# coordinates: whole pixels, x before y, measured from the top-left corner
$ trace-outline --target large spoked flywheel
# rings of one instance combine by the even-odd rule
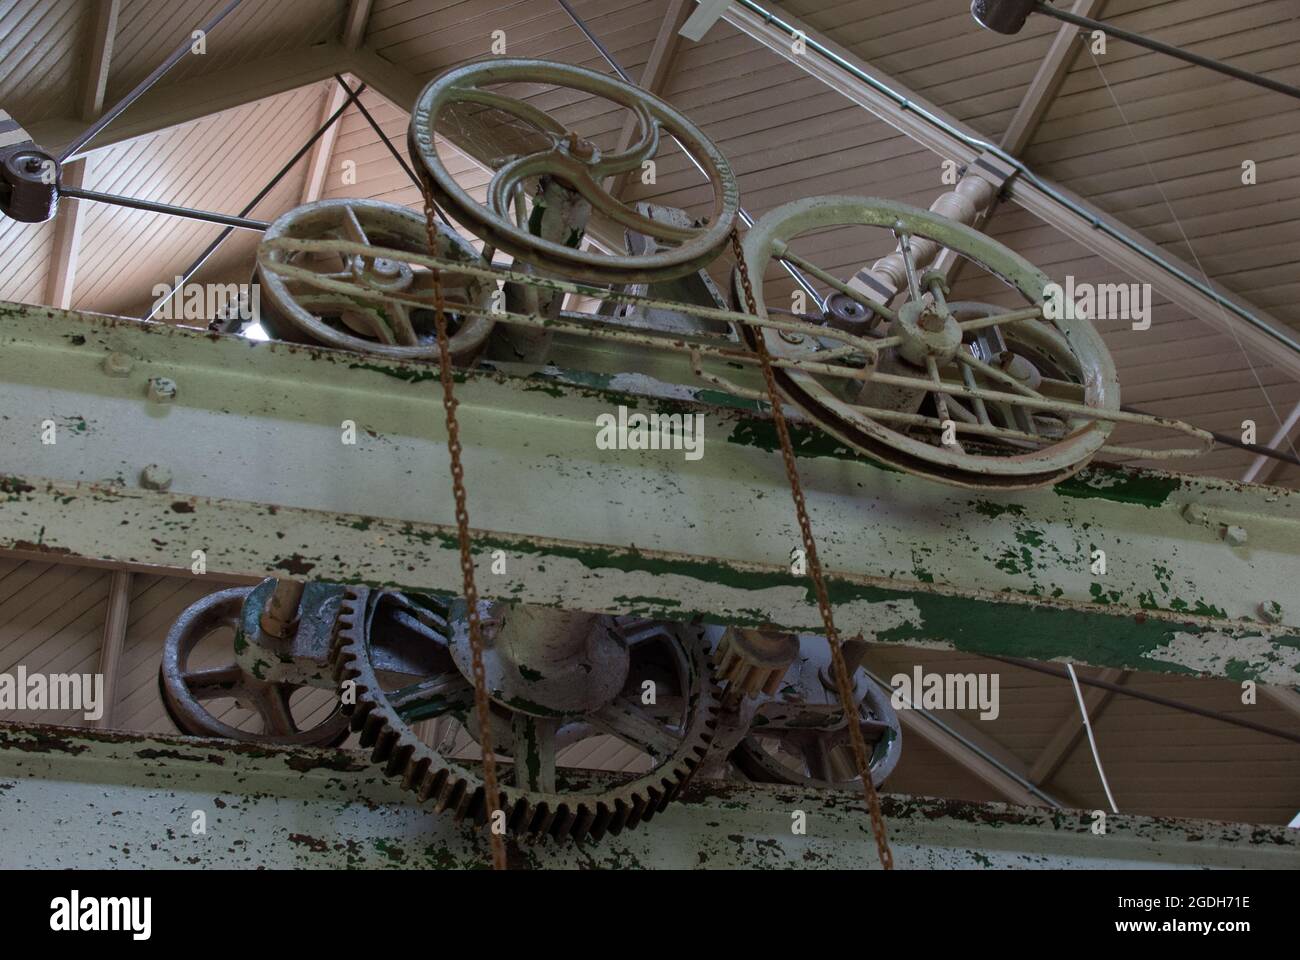
[[[1113,362],[1092,322],[1067,311],[1044,310],[1045,299],[1053,294],[1046,275],[1016,253],[975,230],[925,210],[882,199],[829,196],[796,201],[769,212],[748,233],[743,246],[760,318],[768,316],[761,283],[774,259],[810,266],[797,252],[801,236],[841,227],[862,226],[890,230],[908,265],[907,293],[901,303],[887,307],[840,283],[836,312],[852,311],[852,328],[870,347],[847,359],[843,342],[821,337],[813,324],[805,336],[761,327],[770,353],[777,358],[815,361],[833,350],[838,361],[857,364],[868,375],[853,381],[794,366],[777,367],[777,382],[787,397],[823,429],[865,454],[915,474],[966,487],[1023,488],[1051,484],[1081,469],[1102,447],[1114,424],[1104,416],[1119,410],[1119,389]],[[945,279],[934,271],[919,275],[910,258],[911,243],[920,238],[934,241],[1000,279],[1026,307],[947,303]],[[757,328],[743,331],[752,346]]]

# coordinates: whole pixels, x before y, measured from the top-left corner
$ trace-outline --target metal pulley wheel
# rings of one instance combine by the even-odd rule
[[[743,245],[760,318],[767,318],[762,279],[775,258],[816,271],[825,282],[836,279],[794,253],[801,235],[852,225],[891,230],[908,268],[907,299],[891,309],[838,282],[838,295],[854,299],[868,312],[886,321],[883,337],[863,337],[867,345],[847,360],[869,376],[853,380],[789,366],[776,368],[777,382],[787,398],[830,434],[863,453],[908,472],[960,486],[979,488],[1026,488],[1054,483],[1081,469],[1104,444],[1114,424],[1103,416],[1119,411],[1119,389],[1113,362],[1093,324],[1085,318],[1045,319],[1043,306],[1049,278],[1019,255],[978,231],[928,211],[883,199],[831,196],[798,200],[770,211],[748,232]],[[947,304],[943,279],[933,272],[919,276],[909,252],[915,239],[931,240],[996,276],[1029,305],[1023,309]],[[814,361],[830,350],[844,363],[845,343],[819,335],[819,328],[810,324],[808,336],[749,326],[741,333],[752,347],[759,328],[774,359]],[[843,302],[826,326],[845,330]]]
[[[268,228],[257,252],[258,278],[261,285],[261,323],[271,337],[408,360],[437,358],[432,273],[398,259],[313,248],[312,242],[344,241],[408,253],[428,254],[427,226],[423,217],[403,207],[372,200],[340,199],[310,203],[284,214]],[[453,361],[459,365],[470,365],[481,352],[493,327],[492,319],[458,311],[458,306],[489,311],[494,286],[480,279],[444,269],[440,274]],[[437,257],[482,266],[482,259],[469,242],[441,224],[436,224]],[[281,239],[310,242],[291,252],[274,244]]]
[[[826,790],[851,790],[859,778],[841,703],[831,681],[831,658],[825,640],[810,636],[814,643],[801,644],[801,659],[782,677],[780,694],[761,703],[750,724],[750,731],[731,752],[731,764],[756,783],[789,783]],[[858,724],[867,748],[867,765],[876,788],[885,782],[902,756],[902,728],[886,693],[859,669],[854,679],[854,694],[858,701]]]
[[[224,738],[248,742],[314,746],[335,746],[348,737],[348,720],[337,706],[320,724],[301,730],[290,709],[290,698],[303,685],[286,682],[269,682],[255,677],[239,664],[234,652],[240,645],[245,601],[255,588],[243,587],[218,591],[189,606],[171,627],[165,640],[159,674],[160,696],[170,719],[186,734]],[[190,661],[200,643],[212,633],[228,629],[233,640],[229,661],[217,667],[191,668]],[[204,703],[216,699],[235,699],[240,706],[257,712],[261,720],[261,732],[249,731],[227,724],[210,713]]]
[[[59,198],[58,163],[53,157],[30,141],[0,149],[0,214],[11,219],[31,223],[43,223],[55,218]]]
[[[718,693],[698,631],[690,627],[624,618],[576,616],[566,629],[560,613],[544,609],[502,626],[504,614],[484,602],[487,684],[491,703],[494,752],[513,761],[500,783],[499,808],[512,834],[597,839],[649,820],[674,798],[708,753],[719,708]],[[464,672],[466,623],[462,603],[445,608],[450,665],[419,679],[386,677],[380,667],[382,637],[372,626],[390,596],[363,588],[350,588],[341,605],[331,658],[336,682],[355,682],[356,703],[344,706],[361,741],[389,777],[457,818],[485,824],[488,812],[482,777],[476,763],[454,760],[425,742],[410,726],[417,721],[452,716],[475,735],[474,690]],[[607,734],[637,747],[650,758],[649,770],[626,781],[599,788],[580,777],[572,784],[556,766],[557,750],[597,734]],[[654,706],[645,706],[645,681],[655,688]]]
[[[571,65],[528,59],[492,59],[453,68],[426,86],[414,106],[409,131],[409,150],[422,166],[434,198],[455,219],[487,243],[547,272],[597,283],[648,283],[672,279],[700,270],[713,260],[726,242],[739,210],[738,186],[728,163],[716,146],[680,112],[644,90],[595,71]],[[704,227],[685,226],[648,218],[610,195],[601,184],[607,177],[643,169],[643,164],[654,159],[663,133],[671,134],[705,171],[714,194]],[[598,214],[619,225],[672,246],[648,254],[611,257],[534,235],[516,214],[523,209],[525,182],[547,174],[575,191]],[[600,97],[631,110],[639,124],[631,146],[623,152],[608,154],[532,104],[487,87],[501,84],[546,84]],[[480,158],[497,168],[488,187],[485,207],[458,184],[439,158],[437,139],[460,140],[453,113],[468,108],[499,112],[503,121],[488,127],[504,136],[521,133],[513,143],[489,145],[475,152],[491,154]]]

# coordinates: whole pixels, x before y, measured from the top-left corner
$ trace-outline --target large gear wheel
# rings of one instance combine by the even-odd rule
[[[550,777],[540,778],[547,788],[529,789],[503,781],[497,808],[505,812],[507,830],[515,835],[596,840],[646,821],[672,801],[708,754],[719,712],[719,691],[710,671],[707,649],[694,628],[641,621],[614,621],[620,636],[635,648],[638,641],[659,643],[669,652],[677,678],[680,722],[674,727],[664,725],[621,694],[598,710],[554,720],[549,736],[584,725],[642,746],[652,757],[652,769],[628,782],[598,792],[582,784],[571,791],[549,785]],[[352,727],[387,775],[441,811],[450,810],[456,818],[484,824],[488,813],[482,778],[473,767],[451,760],[421,740],[409,724],[447,710],[449,703],[468,717],[473,688],[457,670],[388,691],[375,664],[370,625],[383,595],[360,587],[348,589],[340,606],[330,662],[339,684],[353,682],[353,696],[343,696]],[[537,778],[533,755],[523,764],[517,756],[512,775],[517,779]],[[504,708],[500,700],[494,701],[494,714]],[[498,752],[507,753],[508,739]]]

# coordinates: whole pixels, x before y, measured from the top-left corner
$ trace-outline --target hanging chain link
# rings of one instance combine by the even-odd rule
[[[497,870],[507,870],[504,837],[496,831],[493,819],[499,807],[499,793],[483,656],[482,628],[478,610],[478,598],[474,573],[457,415],[458,401],[454,398],[452,366],[440,271],[431,267],[435,321],[451,469],[463,586],[467,610],[476,714],[479,726],[479,740],[483,757],[484,794],[493,868]],[[421,176],[427,239],[431,257],[439,256],[436,242],[435,207],[428,180]]]
[[[847,724],[856,767],[861,779],[879,859],[885,871],[893,869],[893,858],[867,758],[865,742],[858,721],[858,708],[839,637],[836,629],[794,456],[793,448],[774,374],[773,367],[762,328],[753,328],[761,367],[782,452],[783,459],[794,502],[807,562],[830,649],[837,688]],[[738,231],[733,229],[730,236],[749,315],[757,317],[758,309]]]

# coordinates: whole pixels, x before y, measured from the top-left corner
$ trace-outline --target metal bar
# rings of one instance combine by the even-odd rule
[[[1300,402],[1297,403],[1270,441],[1270,449],[1276,450],[1282,443],[1289,443],[1289,438],[1292,431],[1300,421]],[[1262,449],[1254,452],[1261,454],[1252,463],[1242,478],[1242,482],[1253,482],[1264,465],[1264,458],[1269,455]],[[1281,459],[1287,459],[1284,455]]]
[[[1222,74],[1300,99],[1300,88],[1289,85],[1180,48],[1149,37],[1120,28],[1110,24],[1055,7],[1041,0],[1036,5],[1036,11],[1069,24],[1103,32],[1108,35]]]
[[[281,868],[481,869],[487,838],[420,804],[414,794],[384,779],[362,751],[293,748],[193,738],[2,724],[0,728],[0,777],[7,787],[0,815],[5,867],[12,867],[249,869],[250,864]],[[1273,868],[1300,868],[1300,832],[1277,826],[1121,815],[1107,816],[1105,839],[1096,837],[1092,812],[884,794],[881,798],[897,866],[922,869]],[[861,800],[848,793],[697,778],[652,821],[597,844],[512,844],[512,864],[524,869],[870,869],[874,866],[862,840]],[[190,835],[193,810],[206,813],[207,839]],[[806,812],[806,834],[795,836],[789,828],[793,809]],[[105,832],[108,842],[86,844],[87,829]],[[585,782],[604,783],[610,775],[582,772]],[[209,842],[236,834],[244,843]]]
[[[179,62],[191,48],[193,42],[192,35],[184,40],[163,63],[157,67],[132,90],[105,112],[88,128],[64,148],[59,157],[60,165],[85,147],[105,127],[128,108]],[[233,0],[205,25],[200,28],[205,34],[211,32],[222,20],[239,6],[242,0]]]
[[[232,216],[136,198],[130,198],[83,189],[60,186],[60,194],[74,199],[85,200],[147,211],[244,229],[263,231],[270,225],[268,222],[236,216]]]
[[[432,366],[23,305],[1,305],[0,409],[24,412],[0,421],[5,477],[0,482],[0,549],[191,569],[198,549],[211,572],[360,582],[456,592],[461,582],[453,513],[447,498],[415,495],[401,477],[423,476],[446,456],[446,435],[428,410]],[[1121,668],[1293,683],[1300,663],[1300,610],[1291,602],[1300,576],[1300,493],[1160,472],[1093,466],[1053,488],[1028,491],[971,490],[941,485],[874,465],[814,428],[796,424],[794,433],[810,511],[824,532],[823,560],[844,632],[871,640]],[[467,476],[493,478],[471,489],[481,561],[503,550],[509,576],[483,574],[483,595],[585,610],[816,631],[818,619],[803,578],[789,571],[794,535],[784,503],[785,480],[768,417],[710,387],[691,388],[684,359],[681,381],[656,383],[648,376],[578,372],[509,377],[490,369],[467,371],[458,387]],[[601,418],[628,414],[704,418],[699,450],[610,449],[597,443]],[[156,463],[174,476],[167,493],[143,488],[140,471]],[[176,398],[164,406],[147,399],[154,376],[173,380]],[[558,361],[579,370],[597,354],[568,346]],[[1249,530],[1249,548],[1233,547],[1220,533],[1229,524]],[[1107,553],[1106,575],[1090,572],[1095,548]],[[125,377],[120,362],[103,367],[108,352],[133,359]],[[39,442],[52,420],[58,442]]]
[[[1300,744],[1300,735],[1183,702],[1153,694],[1144,693],[1123,685],[1102,679],[1083,676],[1077,678],[1079,683],[1211,719]],[[1063,679],[1070,679],[1070,674],[1065,670],[1017,658],[989,655],[995,660]]]
[[[415,187],[423,194],[424,190],[421,180],[393,144],[390,139],[370,113],[360,99],[355,99],[365,87],[364,82],[354,95],[351,87],[340,74],[335,74],[335,79],[342,88],[347,91],[366,121],[380,138],[390,153],[403,169]],[[438,217],[449,227],[453,226],[441,208],[434,203],[433,208]]]
[[[1243,442],[1238,436],[1212,431],[1204,431],[1211,435],[1216,442],[1259,455],[1261,464],[1265,458],[1300,465],[1300,457],[1275,447]],[[1150,417],[1158,416],[1127,404],[1122,404],[1120,409],[1125,412]],[[1253,478],[1253,473],[1243,477],[1243,482],[1250,482]],[[1283,442],[1285,438],[1274,443]]]
[[[640,86],[619,63],[605,46],[566,0],[557,0],[578,28],[597,49],[600,54],[624,82],[634,86]],[[820,309],[825,309],[823,299],[812,284],[794,265],[782,261],[780,265],[813,300]],[[707,180],[707,174],[699,160],[670,132],[670,135],[687,158]],[[754,219],[742,206],[738,208],[738,217],[747,228],[754,226]]]
[[[355,93],[349,90],[347,99],[319,128],[240,212],[239,217],[245,218],[256,208],[338,120],[346,109],[365,88],[364,82]],[[189,266],[182,275],[177,290],[181,289],[230,235],[234,228],[228,225]],[[164,297],[155,303],[143,319],[150,320],[161,310],[168,297]]]

